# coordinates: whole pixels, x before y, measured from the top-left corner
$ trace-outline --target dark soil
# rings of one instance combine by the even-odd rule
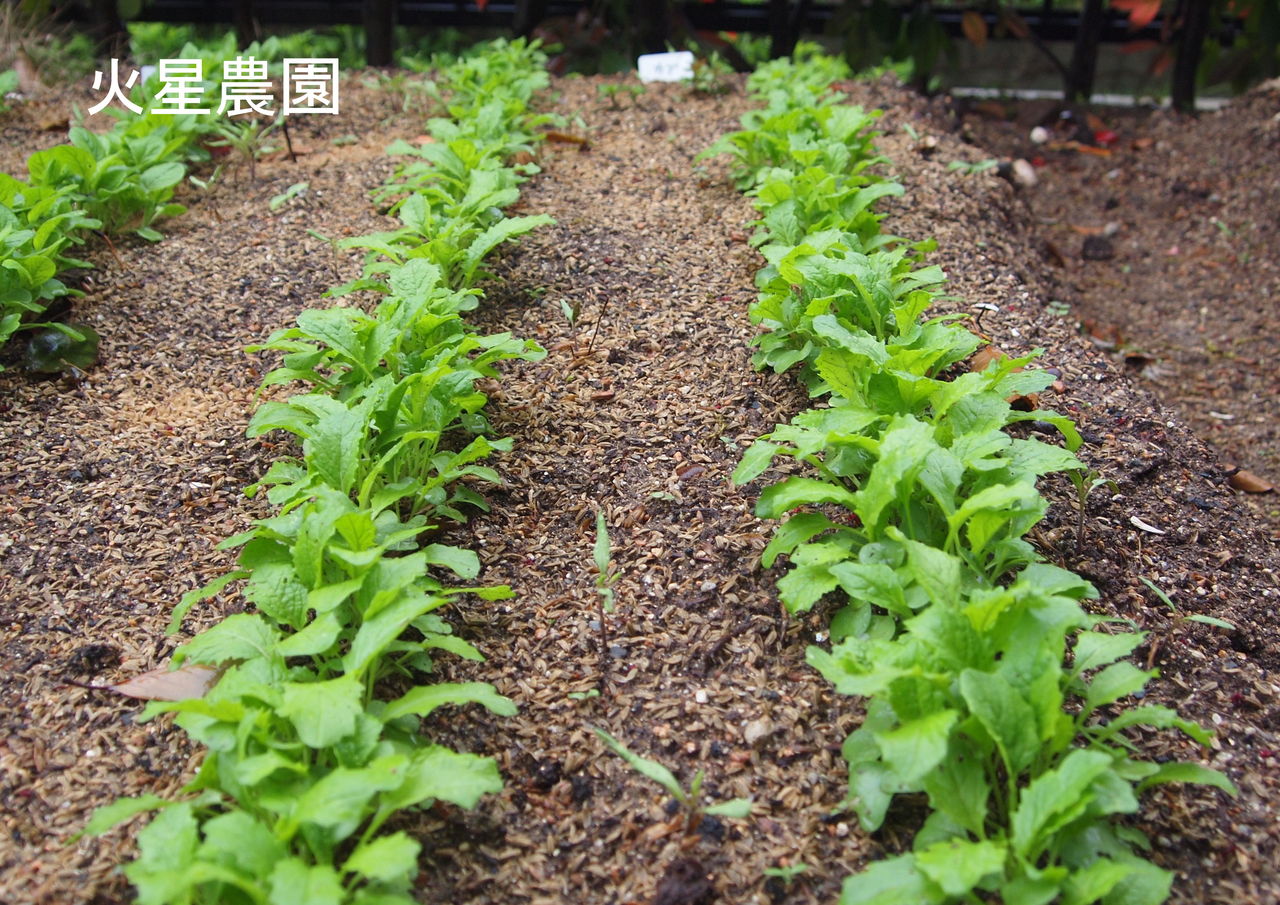
[[[1054,266],[1055,297],[1071,307],[1063,316],[1079,324],[1093,343],[1106,350],[1218,452],[1224,464],[1243,468],[1262,482],[1239,476],[1236,484],[1255,489],[1280,483],[1280,340],[1277,324],[1280,268],[1280,82],[1259,87],[1220,112],[1194,118],[1165,111],[1073,110],[1063,117],[1062,108],[1043,104],[1009,108],[983,104],[952,121],[998,157],[1039,157],[1039,184],[1025,195],[1041,251]],[[1271,492],[1246,499],[1280,533],[1280,494]],[[1048,126],[1055,140],[1037,147],[1028,132],[1036,123]],[[1108,140],[1099,148],[1096,135]]]
[[[807,404],[790,379],[751,372],[747,313],[758,256],[745,244],[751,207],[726,184],[720,162],[697,169],[691,160],[747,108],[742,95],[696,99],[681,87],[654,87],[620,112],[598,98],[594,80],[567,80],[557,107],[590,144],[548,144],[520,206],[558,219],[506,255],[476,319],[486,328],[537,338],[552,352],[544,362],[515,365],[492,395],[493,423],[516,447],[496,463],[509,484],[489,495],[494,508],[450,538],[480,550],[486,583],[511,583],[515,601],[462,604],[452,612],[458,631],[485,651],[487,663],[442,663],[442,678],[490,680],[522,708],[514,719],[465,710],[433,718],[428,731],[442,742],[499,758],[507,788],[468,813],[445,807],[402,819],[424,842],[421,900],[440,903],[833,902],[843,876],[904,844],[914,826],[908,807],[873,837],[833,811],[845,796],[840,744],[861,717],[858,701],[840,697],[804,663],[805,646],[823,640],[821,616],[792,621],[780,614],[771,574],[756,565],[770,528],[751,515],[757,487],[731,488],[727,477],[747,443]],[[231,566],[214,545],[261,513],[239,493],[280,450],[242,438],[264,364],[240,352],[358,269],[305,231],[348,236],[382,227],[365,195],[392,167],[378,152],[391,138],[419,131],[387,98],[364,94],[358,127],[344,117],[298,130],[311,155],[261,164],[256,185],[243,173],[200,198],[157,246],[124,242],[118,262],[104,250],[75,314],[103,334],[103,361],[80,382],[0,374],[0,657],[1,900],[12,903],[128,900],[117,866],[131,855],[128,831],[65,845],[95,807],[124,794],[173,794],[200,756],[165,720],[136,726],[137,702],[65,684],[65,680],[112,682],[162,664],[176,642],[163,629],[180,594]],[[1010,354],[1042,346],[1066,389],[1044,402],[1072,415],[1088,440],[1082,454],[1121,489],[1091,496],[1082,534],[1066,482],[1047,484],[1055,506],[1035,537],[1048,558],[1086,574],[1102,591],[1098,612],[1132,619],[1151,634],[1140,655],[1163,671],[1148,694],[1219,730],[1211,751],[1162,736],[1142,739],[1144,754],[1200,760],[1228,771],[1242,796],[1172,786],[1149,796],[1140,821],[1155,841],[1155,860],[1177,871],[1177,903],[1275,903],[1280,892],[1274,812],[1279,745],[1276,547],[1202,442],[1049,300],[1063,298],[1026,198],[993,174],[949,171],[947,161],[990,156],[949,136],[941,110],[888,85],[854,86],[855,101],[887,108],[882,148],[907,190],[885,225],[899,236],[936,237],[958,311],[994,303],[977,326]],[[640,753],[663,761],[686,782],[705,769],[709,800],[752,795],[753,818],[704,822],[691,832],[660,791],[605,751],[590,729],[602,726]],[[620,576],[617,611],[598,625],[591,550],[596,509],[606,514]],[[273,217],[266,200],[304,179],[310,192]],[[42,141],[20,112],[3,133],[9,143]],[[233,595],[187,621],[192,630],[240,607]],[[809,867],[789,888],[763,871],[799,861]],[[1178,619],[1195,612],[1233,621],[1230,633]],[[1171,613],[1139,579],[1160,585],[1179,608]],[[356,132],[359,144],[335,149],[332,138]],[[938,141],[924,150],[901,126]],[[1259,112],[1245,103],[1235,115],[1252,122]]]

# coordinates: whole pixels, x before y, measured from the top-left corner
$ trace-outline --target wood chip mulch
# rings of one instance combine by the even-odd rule
[[[780,614],[771,574],[756,566],[770,529],[751,515],[756,487],[732,489],[727,478],[747,443],[807,404],[791,378],[751,372],[747,312],[760,259],[744,242],[753,211],[725,182],[723,162],[695,167],[691,158],[737,122],[745,97],[692,98],[682,86],[654,87],[616,112],[596,94],[596,80],[562,80],[557,106],[589,144],[549,144],[519,208],[558,219],[506,255],[476,322],[538,339],[552,352],[544,362],[514,365],[493,395],[492,422],[517,448],[496,462],[509,484],[488,494],[494,508],[448,538],[480,550],[488,583],[511,583],[518,597],[501,603],[464,602],[451,613],[459,632],[486,652],[486,664],[441,662],[441,679],[491,681],[521,706],[514,719],[458,709],[433,717],[427,731],[443,742],[498,758],[508,785],[470,813],[441,807],[402,820],[425,843],[420,899],[438,903],[833,902],[844,875],[909,843],[918,815],[903,811],[872,837],[835,811],[845,794],[840,745],[861,712],[804,665],[805,646],[822,641],[822,614],[795,621]],[[131,855],[130,832],[65,844],[94,808],[122,794],[173,793],[200,756],[166,720],[136,726],[137,703],[64,683],[115,681],[161,664],[177,641],[162,632],[178,595],[231,565],[213,546],[262,512],[238,492],[284,449],[241,439],[264,364],[240,352],[358,269],[305,231],[347,236],[383,226],[365,196],[391,168],[377,152],[390,138],[420,131],[367,96],[357,146],[333,148],[331,138],[355,130],[345,121],[313,126],[314,155],[261,165],[257,186],[244,176],[194,203],[159,245],[125,244],[122,269],[105,252],[76,314],[104,335],[103,361],[80,383],[0,373],[0,807],[0,899],[9,903],[128,900],[117,866]],[[1178,421],[1051,312],[1025,204],[995,175],[948,172],[946,161],[976,154],[944,134],[926,158],[900,126],[929,127],[924,103],[889,85],[855,86],[855,101],[887,107],[881,146],[908,193],[892,206],[887,229],[913,239],[936,235],[958,309],[994,302],[979,327],[1009,353],[1044,346],[1066,389],[1046,402],[1080,421],[1089,461],[1121,484],[1118,496],[1094,495],[1081,538],[1065,481],[1046,485],[1055,506],[1035,537],[1048,557],[1088,576],[1104,594],[1097,610],[1131,619],[1152,633],[1139,654],[1163,671],[1147,696],[1215,726],[1220,737],[1204,760],[1229,771],[1242,796],[1172,786],[1149,796],[1140,823],[1155,838],[1155,860],[1177,871],[1176,903],[1274,903],[1280,893],[1274,810],[1280,727],[1277,717],[1276,549],[1234,500],[1220,466]],[[604,727],[637,752],[664,762],[686,783],[705,769],[708,800],[753,796],[750,820],[709,820],[687,835],[662,792],[603,749],[590,727]],[[605,511],[620,575],[617,611],[598,625],[591,550],[596,509]],[[1232,633],[1178,620],[1138,579],[1147,577],[1170,593],[1180,610],[1233,620]],[[1143,739],[1149,756],[1202,757],[1174,738]],[[303,179],[310,193],[273,217],[265,201]],[[809,866],[789,887],[763,871],[799,861]],[[234,597],[188,621],[194,629],[241,605]]]

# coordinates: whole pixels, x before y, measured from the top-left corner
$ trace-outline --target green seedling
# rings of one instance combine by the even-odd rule
[[[274,196],[270,199],[268,204],[269,208],[272,212],[276,212],[297,198],[304,196],[308,191],[310,186],[309,182],[299,182],[291,185],[283,192]]]
[[[284,117],[282,113],[270,122],[257,117],[252,117],[239,120],[219,120],[213,130],[216,138],[208,142],[210,147],[220,148],[225,147],[237,152],[243,161],[248,165],[250,183],[256,183],[256,163],[259,158],[275,149],[268,141],[271,135],[284,126]]]
[[[621,95],[629,95],[634,107],[636,100],[647,91],[643,84],[628,84],[616,83],[601,84],[597,86],[597,93],[604,99],[609,100],[609,110],[622,110],[618,100]]]
[[[1087,498],[1096,490],[1101,487],[1107,487],[1113,495],[1119,493],[1119,485],[1113,480],[1104,478],[1095,469],[1068,470],[1067,475],[1074,487],[1077,495],[1075,503],[1077,512],[1076,544],[1078,548],[1083,541],[1086,525]]]
[[[572,700],[580,701],[593,699],[600,697],[600,692],[598,688],[593,688],[583,692],[572,692],[567,695]]]
[[[725,94],[732,90],[732,81],[733,69],[719,54],[713,53],[708,57],[697,59],[693,63],[690,83],[691,91],[695,94],[705,96],[713,96]]]
[[[612,587],[621,576],[616,570],[610,571],[611,553],[611,545],[603,510],[596,513],[596,537],[593,549],[593,558],[597,570],[596,587],[598,596],[604,610],[613,614],[615,606],[615,593]]]
[[[959,160],[950,161],[947,167],[948,171],[960,171],[967,175],[972,175],[986,171],[995,168],[998,164],[997,159],[985,159],[980,161],[974,162]]]
[[[1052,300],[1047,303],[1045,308],[1046,312],[1052,316],[1059,318],[1064,318],[1070,315],[1071,309],[1071,304],[1058,300]]]
[[[702,793],[705,774],[700,768],[696,773],[688,790],[684,789],[671,771],[659,762],[637,755],[603,729],[595,728],[595,732],[610,750],[622,758],[637,772],[656,783],[669,793],[684,809],[686,833],[695,831],[705,815],[741,819],[750,816],[752,809],[752,799],[740,798],[704,807],[702,800]]]
[[[795,864],[776,867],[772,868],[768,868],[763,871],[763,876],[780,879],[788,889],[796,879],[808,870],[808,866],[803,863],[795,863]]]
[[[559,303],[561,311],[568,323],[571,327],[575,326],[580,314],[580,302],[574,302],[572,303],[565,299],[560,299]]]
[[[1195,622],[1230,631],[1235,631],[1237,627],[1234,623],[1214,617],[1200,614],[1184,615],[1180,613],[1170,596],[1149,579],[1140,576],[1140,580],[1174,613],[1175,624],[1181,624],[1187,622]]]
[[[342,147],[355,145],[359,143],[359,138],[353,134],[345,134],[336,137],[331,140],[332,144],[337,147]]]

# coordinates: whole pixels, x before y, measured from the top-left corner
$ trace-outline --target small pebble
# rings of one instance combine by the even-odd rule
[[[706,704],[708,701],[708,696],[705,690],[700,689],[695,692],[694,698],[696,703],[701,704]]]

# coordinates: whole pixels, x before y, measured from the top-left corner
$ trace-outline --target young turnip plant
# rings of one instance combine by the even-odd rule
[[[745,818],[751,815],[752,799],[738,798],[703,808],[702,791],[705,773],[701,768],[697,771],[687,792],[669,769],[659,762],[645,758],[633,752],[605,730],[596,728],[595,732],[610,750],[621,757],[637,772],[660,785],[678,802],[685,812],[685,832],[690,833],[697,829],[705,816]]]
[[[605,685],[608,669],[608,657],[609,639],[605,617],[606,613],[613,613],[615,608],[615,593],[612,586],[620,577],[618,571],[610,569],[611,545],[603,510],[598,510],[596,516],[596,537],[593,549],[593,557],[597,572],[596,584],[597,598],[597,618],[600,634],[600,677],[601,685]]]

